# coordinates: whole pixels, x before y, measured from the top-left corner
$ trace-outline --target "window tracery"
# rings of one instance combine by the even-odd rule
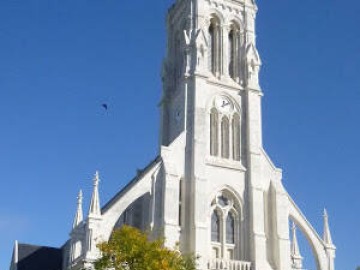
[[[238,206],[233,197],[229,195],[225,190],[215,197],[212,202],[211,223],[211,231],[212,253],[213,258],[221,258],[233,260],[234,259],[239,259],[240,235],[240,223],[239,225],[240,217],[239,219],[240,210]]]
[[[230,159],[236,161],[241,161],[241,138],[240,121],[241,123],[240,115],[237,108],[233,102],[228,98],[224,96],[218,96],[214,99],[210,113],[210,132],[209,136],[210,146],[210,156],[217,157],[224,159]]]

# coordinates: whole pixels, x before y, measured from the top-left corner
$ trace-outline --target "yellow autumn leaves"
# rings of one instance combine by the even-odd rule
[[[109,241],[99,244],[98,246],[103,256],[95,262],[95,269],[98,270],[178,270],[196,270],[196,258],[192,255],[181,255],[179,251],[167,249],[164,245],[164,239],[158,239],[153,241],[149,240],[148,236],[137,229],[129,226],[124,226],[114,231]]]

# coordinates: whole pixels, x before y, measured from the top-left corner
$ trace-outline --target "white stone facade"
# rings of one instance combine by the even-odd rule
[[[198,269],[277,270],[302,269],[302,261],[296,237],[295,228],[289,228],[289,219],[302,231],[309,241],[315,255],[318,270],[334,270],[335,247],[332,242],[326,212],[324,220],[324,238],[319,236],[296,205],[282,185],[282,171],[273,164],[263,148],[262,141],[261,105],[262,93],[259,83],[261,60],[256,48],[255,23],[257,8],[254,0],[177,0],[168,12],[168,52],[163,67],[163,88],[160,148],[159,156],[121,191],[100,210],[98,187],[99,177],[97,173],[94,179],[94,192],[88,217],[83,220],[81,205],[83,195],[79,194],[78,208],[70,238],[65,247],[64,269],[79,269],[89,266],[100,255],[95,244],[109,238],[114,229],[126,223],[142,229],[151,229],[154,236],[164,235],[166,239],[166,245],[172,248],[178,243],[182,252],[200,255]]]

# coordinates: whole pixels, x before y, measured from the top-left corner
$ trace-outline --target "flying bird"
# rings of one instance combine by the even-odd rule
[[[102,106],[105,110],[108,110],[108,105],[105,103],[103,103]]]

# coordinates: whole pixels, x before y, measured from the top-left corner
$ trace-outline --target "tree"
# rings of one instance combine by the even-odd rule
[[[192,255],[183,255],[178,251],[169,249],[164,246],[164,239],[159,239],[152,241],[149,240],[148,236],[137,229],[129,226],[124,226],[114,231],[109,241],[99,244],[98,246],[103,256],[97,260],[94,265],[96,270],[104,270],[108,269],[117,270],[196,270],[196,258]]]
[[[360,270],[360,266],[359,265],[356,269],[356,270]]]

